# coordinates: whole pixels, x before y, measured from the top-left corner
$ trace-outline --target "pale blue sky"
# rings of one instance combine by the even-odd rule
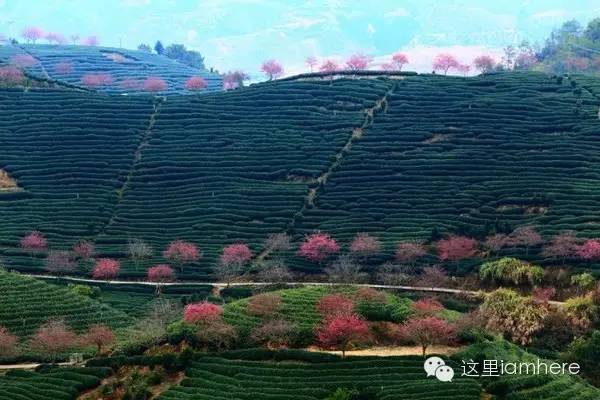
[[[383,62],[392,52],[406,50],[411,60],[410,70],[427,70],[431,59],[437,52],[449,49],[464,57],[464,61],[481,52],[498,53],[500,47],[526,39],[541,42],[554,27],[574,17],[583,23],[600,14],[600,2],[588,0],[477,1],[411,0],[403,1],[381,0],[362,1],[338,0],[311,1],[293,0],[100,0],[93,1],[57,0],[0,0],[0,34],[17,37],[25,26],[32,25],[67,34],[98,35],[102,45],[133,48],[143,41],[152,45],[158,38],[165,43],[177,42],[199,51],[205,56],[207,66],[213,66],[222,71],[239,67],[255,75],[263,59],[278,58],[289,73],[301,72],[304,58],[308,55],[341,60],[353,52],[362,51],[375,57],[375,64]]]

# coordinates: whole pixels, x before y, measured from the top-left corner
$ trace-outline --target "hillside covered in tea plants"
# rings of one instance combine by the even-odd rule
[[[166,86],[160,93],[189,93],[185,83],[192,76],[202,78],[206,84],[205,91],[222,91],[222,80],[219,74],[206,70],[194,68],[163,56],[142,51],[105,47],[65,45],[21,44],[0,46],[0,66],[14,64],[18,65],[29,75],[37,79],[62,82],[76,87],[89,88],[103,92],[135,94],[143,90],[145,81],[150,78],[163,80]],[[101,79],[94,82],[94,77]]]
[[[568,229],[583,237],[598,237],[600,153],[598,84],[594,78],[552,76],[540,73],[510,72],[467,78],[412,73],[331,77],[316,74],[260,84],[226,92],[201,95],[126,96],[53,89],[0,89],[0,167],[8,184],[0,193],[0,212],[3,217],[0,241],[2,255],[9,268],[37,271],[44,267],[42,254],[28,254],[19,248],[19,239],[32,230],[43,232],[53,249],[67,249],[80,239],[94,240],[99,255],[124,259],[127,242],[133,238],[143,239],[160,252],[171,240],[181,239],[196,243],[204,254],[200,261],[186,268],[184,277],[207,278],[223,246],[244,240],[256,255],[261,253],[263,240],[271,233],[289,232],[295,240],[315,230],[326,231],[345,245],[358,231],[377,235],[384,243],[383,257],[391,256],[396,241],[413,239],[432,240],[440,235],[457,234],[478,238],[530,224],[547,237]],[[136,274],[134,266],[126,262],[122,274]],[[309,271],[312,267],[298,261],[294,266]],[[147,263],[161,262],[160,253]]]

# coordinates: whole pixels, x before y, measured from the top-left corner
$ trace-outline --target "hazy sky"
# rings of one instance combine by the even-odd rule
[[[430,70],[431,58],[440,51],[453,50],[465,63],[484,51],[499,54],[500,47],[526,39],[542,42],[552,29],[568,19],[576,18],[583,23],[600,14],[600,2],[596,0],[533,0],[527,1],[505,0],[498,1],[392,0],[330,0],[316,1],[284,0],[0,0],[0,34],[17,37],[25,26],[32,25],[66,34],[98,35],[101,45],[132,48],[143,42],[152,45],[158,38],[165,44],[176,42],[200,51],[205,57],[207,66],[213,66],[222,71],[239,67],[255,75],[263,59],[278,58],[289,73],[300,72],[307,54],[341,60],[352,52],[362,51],[375,57],[375,64],[382,62],[394,52],[400,50],[407,51],[411,62],[407,69],[423,71]]]

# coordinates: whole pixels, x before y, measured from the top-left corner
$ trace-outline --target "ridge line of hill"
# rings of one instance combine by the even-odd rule
[[[155,97],[153,101],[153,110],[150,115],[147,127],[140,137],[140,141],[133,155],[133,161],[123,183],[116,193],[117,199],[112,211],[111,215],[104,226],[97,231],[96,238],[106,232],[107,228],[111,226],[118,212],[119,206],[124,196],[125,192],[130,185],[132,178],[137,166],[143,157],[143,150],[147,147],[159,112],[162,104],[165,99],[164,97]]]
[[[36,60],[40,67],[45,79],[50,80],[51,78],[40,59],[32,54],[31,52],[26,49],[22,46],[18,46],[18,48],[26,54],[32,57]]]

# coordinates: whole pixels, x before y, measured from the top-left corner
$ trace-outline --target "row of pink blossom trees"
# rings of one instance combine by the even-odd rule
[[[121,81],[119,85],[122,89],[131,90],[142,90],[150,92],[161,92],[168,89],[168,85],[166,81],[159,77],[151,76],[144,79],[137,79],[127,78]],[[109,86],[113,84],[113,79],[111,74],[105,73],[90,73],[85,75],[81,79],[81,84],[89,88],[96,88],[104,86]],[[208,85],[205,79],[199,76],[192,76],[186,80],[184,86],[186,90],[193,91],[200,91],[206,89]],[[66,63],[56,65],[55,71],[63,74],[70,73],[73,66]]]
[[[89,327],[87,331],[79,335],[67,326],[65,322],[60,320],[51,320],[41,325],[30,337],[27,344],[27,349],[46,355],[50,356],[52,361],[59,355],[75,348],[82,348],[90,346],[96,346],[96,353],[101,354],[105,348],[115,342],[115,336],[112,330],[108,326],[101,324],[94,324]],[[19,338],[11,333],[4,327],[0,325],[0,356],[15,356],[19,354]]]
[[[524,248],[526,257],[531,247],[543,245],[541,253],[544,257],[564,262],[568,258],[576,258],[592,261],[600,261],[600,239],[581,239],[576,237],[574,233],[569,231],[559,233],[547,241],[531,226],[524,226],[516,229],[511,234],[495,234],[480,242],[475,239],[457,235],[453,235],[435,242],[431,247],[416,241],[404,241],[396,243],[395,254],[396,260],[402,263],[411,264],[420,258],[429,254],[432,247],[440,261],[456,262],[477,256],[494,256],[504,248]],[[298,254],[311,262],[321,262],[340,251],[340,245],[328,234],[317,232],[306,237],[299,249]],[[382,244],[378,238],[367,233],[358,233],[350,244],[349,249],[350,253],[359,256],[370,256],[379,254],[382,248]]]
[[[352,55],[342,64],[339,63],[332,59],[326,59],[319,61],[315,56],[310,56],[305,59],[305,63],[309,68],[311,73],[317,69],[321,72],[330,73],[338,71],[356,71],[367,70],[374,58],[363,53],[357,53]],[[467,64],[462,64],[452,55],[447,53],[437,54],[433,62],[433,70],[442,72],[446,75],[449,71],[454,70],[465,75],[470,72],[471,66]],[[392,55],[391,60],[380,65],[383,71],[401,71],[403,67],[409,63],[408,56],[404,53],[397,53]],[[282,76],[284,72],[283,66],[277,60],[271,59],[264,62],[261,67],[261,71],[266,75],[269,80]],[[487,72],[492,71],[496,64],[492,57],[485,55],[476,58],[473,62],[475,68],[482,72]]]
[[[544,257],[564,262],[568,258],[577,258],[593,261],[600,261],[600,239],[579,239],[571,232],[558,233],[547,242],[531,225],[515,229],[511,234],[495,234],[482,241],[458,235],[453,235],[428,245],[415,241],[401,241],[395,245],[395,260],[401,264],[413,266],[420,259],[426,256],[435,257],[442,262],[450,262],[457,263],[468,258],[496,256],[504,248],[523,248],[526,256],[530,248],[542,245],[541,253]],[[148,269],[147,276],[149,281],[160,283],[176,280],[175,273],[171,265],[175,266],[181,273],[186,264],[195,263],[202,257],[202,253],[194,243],[176,240],[170,243],[162,253],[163,258],[171,264],[157,264]],[[223,247],[215,272],[221,280],[228,283],[234,278],[243,274],[245,268],[255,256],[247,244],[240,242]],[[323,264],[341,252],[341,246],[331,235],[321,232],[316,232],[306,236],[298,247],[297,254],[308,261],[319,264]],[[70,251],[49,251],[46,257],[46,268],[52,272],[67,272],[76,269],[77,260],[91,260],[96,254],[94,244],[89,241],[80,241],[74,245]],[[368,257],[381,255],[383,245],[377,236],[366,233],[358,233],[347,247],[349,252],[355,259],[364,261]],[[94,260],[92,275],[95,279],[112,279],[118,276],[120,269],[120,261],[110,258],[99,258]],[[21,239],[20,245],[23,250],[32,253],[48,251],[47,239],[39,232],[33,231]],[[267,252],[274,249],[290,250],[290,236],[283,234],[271,235],[266,245]],[[128,251],[137,268],[138,260],[149,257],[150,253],[142,248],[143,243],[129,244]]]
[[[483,73],[490,72],[497,68],[498,64],[490,55],[482,55],[477,57],[473,60],[472,65],[459,62],[455,56],[449,53],[440,53],[434,59],[432,65],[433,71],[437,72],[441,72],[445,75],[452,70],[467,76],[473,67],[477,70]],[[367,70],[374,58],[363,53],[357,53],[352,55],[343,63],[339,63],[332,59],[325,59],[320,61],[314,56],[310,56],[305,59],[305,63],[309,68],[311,73],[317,69],[321,72],[330,73],[338,71],[356,71]],[[397,53],[392,55],[391,60],[380,65],[381,70],[388,71],[401,71],[404,66],[409,63],[408,56],[404,53]],[[264,62],[261,67],[261,71],[266,75],[269,80],[282,76],[284,72],[283,66],[277,60],[271,59]],[[515,60],[514,66],[529,67],[537,62],[534,56],[528,53],[518,54]]]
[[[25,28],[20,35],[29,43],[35,43],[39,40],[44,39],[50,44],[67,44],[68,42],[66,36],[58,32],[46,31],[39,27],[33,26]],[[81,37],[77,34],[73,34],[69,36],[71,43],[75,44],[80,43],[89,46],[96,46],[100,43],[98,37],[93,35],[87,37],[80,41]]]
[[[96,250],[93,242],[86,240],[78,241],[69,251],[63,250],[49,250],[47,240],[40,231],[32,231],[20,240],[20,247],[31,255],[47,252],[45,263],[48,271],[56,273],[76,271],[78,261],[94,261],[91,274],[94,279],[108,280],[116,278],[121,270],[121,262],[112,258],[95,258]],[[147,279],[158,284],[174,281],[176,277],[172,264],[182,273],[186,264],[198,262],[202,256],[200,249],[193,243],[181,240],[174,240],[167,245],[161,256],[171,264],[156,264],[147,270]],[[217,271],[221,278],[228,281],[242,272],[244,266],[250,262],[254,256],[249,246],[241,242],[225,245],[220,256]],[[139,261],[151,257],[152,253],[152,248],[140,239],[129,242],[127,252],[137,268]]]

